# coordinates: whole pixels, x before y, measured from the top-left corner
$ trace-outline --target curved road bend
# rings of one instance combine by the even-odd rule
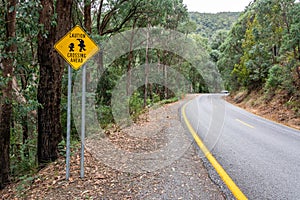
[[[275,123],[257,116],[224,101],[221,94],[209,94],[198,96],[187,105],[185,111],[188,119],[197,133],[217,160],[240,189],[249,199],[300,199],[300,131]]]

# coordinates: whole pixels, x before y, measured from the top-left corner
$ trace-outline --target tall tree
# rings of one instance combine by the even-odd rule
[[[300,85],[299,79],[300,75],[299,61],[300,57],[299,17],[300,3],[293,0],[257,0],[250,5],[241,16],[238,22],[234,25],[225,41],[220,48],[220,58],[218,61],[218,66],[229,86],[233,90],[237,90],[242,87],[250,91],[263,89],[269,96],[275,95],[278,91],[285,94],[285,99],[294,99],[296,102],[299,97],[298,93]]]
[[[240,87],[240,83],[235,79],[237,79],[236,74],[231,73],[234,68],[235,65],[240,62],[241,57],[243,54],[242,42],[244,39],[247,25],[248,21],[248,13],[243,13],[235,24],[229,32],[227,37],[221,46],[219,47],[220,51],[220,57],[218,58],[218,62],[217,64],[220,71],[222,75],[225,80],[225,86],[230,89],[237,89]]]
[[[149,32],[150,24],[148,24],[148,27],[146,35],[146,40],[145,57],[145,69],[144,73],[145,72],[144,93],[144,107],[148,106],[147,105],[147,96],[149,80],[148,81],[149,77]]]
[[[40,166],[43,167],[46,163],[57,159],[58,155],[58,144],[62,138],[62,130],[60,118],[60,106],[61,94],[62,78],[64,70],[64,61],[53,48],[54,44],[71,28],[71,18],[72,0],[41,0],[42,10],[41,8],[39,23],[43,25],[43,30],[39,33],[38,40],[38,59],[40,67],[40,78],[38,86],[38,101],[40,105],[38,109],[38,161]]]
[[[2,75],[5,80],[5,84],[0,90],[2,94],[2,98],[0,100],[0,158],[1,162],[0,167],[0,189],[2,189],[8,181],[9,176],[10,162],[9,156],[10,138],[11,125],[12,109],[12,79],[13,73],[14,59],[17,48],[15,44],[16,30],[16,10],[17,0],[8,0],[6,6],[5,20],[6,38],[4,52],[2,52],[6,55],[1,58],[0,57],[3,68]]]
[[[133,0],[108,1],[106,3],[104,0],[100,0],[97,17],[97,28],[99,35],[103,35],[112,34],[122,30],[126,25],[140,10],[138,9],[141,5],[143,1]]]
[[[92,27],[91,12],[91,0],[84,0],[84,25],[88,33],[91,34]]]

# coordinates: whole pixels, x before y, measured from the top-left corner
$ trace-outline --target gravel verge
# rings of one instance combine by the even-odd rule
[[[71,173],[69,182],[65,180],[65,158],[62,157],[42,170],[37,174],[9,186],[0,192],[1,199],[121,199],[225,199],[225,195],[217,185],[210,179],[209,174],[200,157],[187,131],[183,128],[179,118],[178,109],[188,100],[194,96],[189,96],[184,100],[159,107],[151,110],[143,116],[139,122],[123,129],[115,128],[107,134],[101,133],[92,136],[86,139],[85,167],[85,176],[82,180],[80,177],[80,150],[74,150],[71,159]]]

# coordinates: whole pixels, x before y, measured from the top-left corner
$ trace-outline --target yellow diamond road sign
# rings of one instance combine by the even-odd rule
[[[95,43],[81,27],[77,25],[71,30],[54,45],[54,47],[65,60],[71,65],[73,69],[77,70],[90,58],[96,53],[100,50],[99,49],[98,47]]]

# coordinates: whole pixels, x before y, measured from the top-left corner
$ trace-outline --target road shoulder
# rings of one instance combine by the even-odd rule
[[[85,176],[82,180],[80,177],[80,149],[72,150],[71,163],[71,172],[69,181],[65,181],[65,159],[63,156],[55,162],[43,169],[37,174],[27,178],[20,182],[9,186],[4,190],[0,192],[0,196],[5,199],[14,199],[18,198],[29,199],[225,199],[224,195],[216,184],[210,179],[209,174],[198,154],[198,151],[193,144],[192,140],[179,157],[177,149],[181,149],[176,142],[172,143],[176,147],[174,152],[165,158],[174,157],[177,159],[171,159],[172,162],[162,165],[159,169],[148,172],[138,173],[134,173],[127,170],[118,170],[108,164],[97,156],[100,148],[106,148],[97,144],[97,136],[86,140],[85,165]],[[155,115],[139,123],[122,130],[118,129],[105,136],[115,145],[125,152],[132,152],[147,155],[147,153],[158,152],[168,144],[170,138],[178,133],[188,135],[187,131],[177,127],[181,126],[178,113],[179,108],[187,99],[181,101],[163,106],[156,109],[150,113]],[[156,130],[161,130],[153,134],[153,137],[135,137],[140,133],[152,133]]]

